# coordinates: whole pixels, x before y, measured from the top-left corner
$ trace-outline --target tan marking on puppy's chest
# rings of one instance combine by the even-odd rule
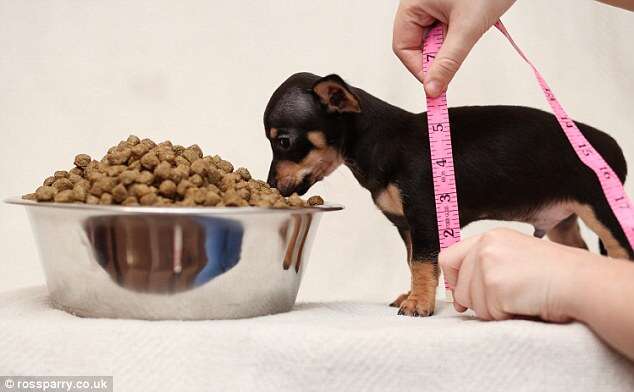
[[[388,184],[385,190],[379,192],[374,201],[381,211],[397,215],[404,215],[402,200],[400,190],[395,184]]]

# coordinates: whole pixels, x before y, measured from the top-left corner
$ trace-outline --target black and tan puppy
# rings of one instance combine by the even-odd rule
[[[342,164],[348,167],[362,186],[369,190],[376,205],[397,228],[406,246],[412,278],[410,292],[400,296],[392,305],[400,307],[400,315],[427,316],[434,312],[438,274],[437,257],[439,251],[426,114],[414,114],[388,104],[360,89],[349,86],[337,75],[321,77],[306,72],[289,77],[272,95],[264,115],[264,126],[273,151],[268,181],[285,196],[295,192],[302,194]],[[633,252],[609,207],[594,173],[578,159],[553,116],[537,109],[509,106],[481,106],[449,108],[461,222],[463,226],[481,219],[513,220],[532,224],[538,237],[546,235],[553,241],[572,246],[587,247],[580,235],[577,217],[581,218],[600,238],[603,250],[611,257],[632,258]],[[610,165],[623,182],[626,175],[626,163],[620,147],[609,135],[578,122],[579,129]]]

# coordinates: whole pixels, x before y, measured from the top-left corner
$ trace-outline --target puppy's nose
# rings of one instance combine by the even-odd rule
[[[290,196],[293,192],[295,187],[295,184],[292,178],[288,177],[286,177],[276,182],[276,187],[282,196],[286,197]]]

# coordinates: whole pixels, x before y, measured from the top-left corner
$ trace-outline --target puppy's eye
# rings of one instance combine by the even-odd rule
[[[287,137],[282,136],[277,139],[277,143],[280,149],[285,150],[289,149],[291,144],[290,139]]]

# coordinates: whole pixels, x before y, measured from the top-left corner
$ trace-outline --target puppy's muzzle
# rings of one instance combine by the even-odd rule
[[[271,187],[276,187],[282,196],[287,197],[295,193],[299,195],[304,195],[308,190],[312,184],[312,183],[308,177],[304,177],[302,181],[298,184],[293,177],[285,177],[278,180],[269,176],[268,183]]]

